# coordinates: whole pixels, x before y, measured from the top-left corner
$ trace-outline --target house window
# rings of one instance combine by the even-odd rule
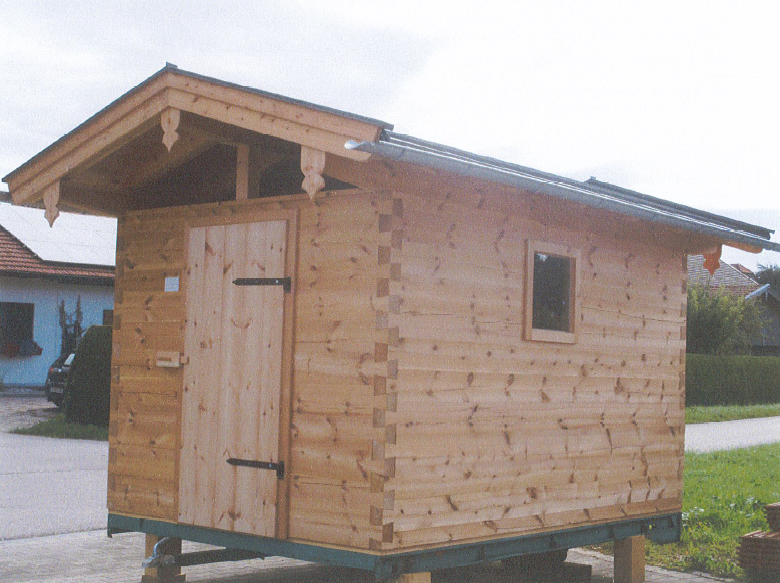
[[[577,342],[577,329],[579,314],[578,274],[580,259],[579,251],[563,246],[534,241],[529,241],[527,254],[525,336],[529,340],[568,343]]]
[[[0,302],[0,352],[10,355],[15,355],[24,344],[33,341],[34,303]]]

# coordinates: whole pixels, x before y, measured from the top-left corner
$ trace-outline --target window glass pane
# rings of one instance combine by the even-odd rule
[[[571,267],[571,258],[557,256],[540,253],[534,253],[533,295],[533,328],[539,329],[570,332]]]
[[[33,338],[33,327],[34,305],[26,303],[6,302],[0,302],[0,351],[6,345],[11,344],[18,347],[26,341],[31,341]]]

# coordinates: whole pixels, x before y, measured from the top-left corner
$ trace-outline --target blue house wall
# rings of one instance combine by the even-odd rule
[[[0,276],[0,302],[18,302],[34,304],[33,339],[43,349],[42,354],[35,356],[17,356],[10,358],[0,354],[0,377],[6,386],[43,386],[49,367],[61,352],[61,329],[59,323],[59,304],[64,299],[66,312],[73,313],[80,295],[83,316],[82,325],[84,330],[91,325],[103,323],[103,311],[113,309],[114,287],[109,286],[83,285],[57,282],[49,279],[30,277],[16,277]]]

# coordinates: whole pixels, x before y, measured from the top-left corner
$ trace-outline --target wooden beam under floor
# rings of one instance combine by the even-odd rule
[[[614,579],[615,583],[643,583],[645,580],[645,536],[635,536],[624,539],[615,541],[614,552]]]

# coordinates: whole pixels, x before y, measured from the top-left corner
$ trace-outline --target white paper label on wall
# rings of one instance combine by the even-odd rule
[[[179,292],[179,276],[170,276],[165,278],[164,289],[165,292]]]

